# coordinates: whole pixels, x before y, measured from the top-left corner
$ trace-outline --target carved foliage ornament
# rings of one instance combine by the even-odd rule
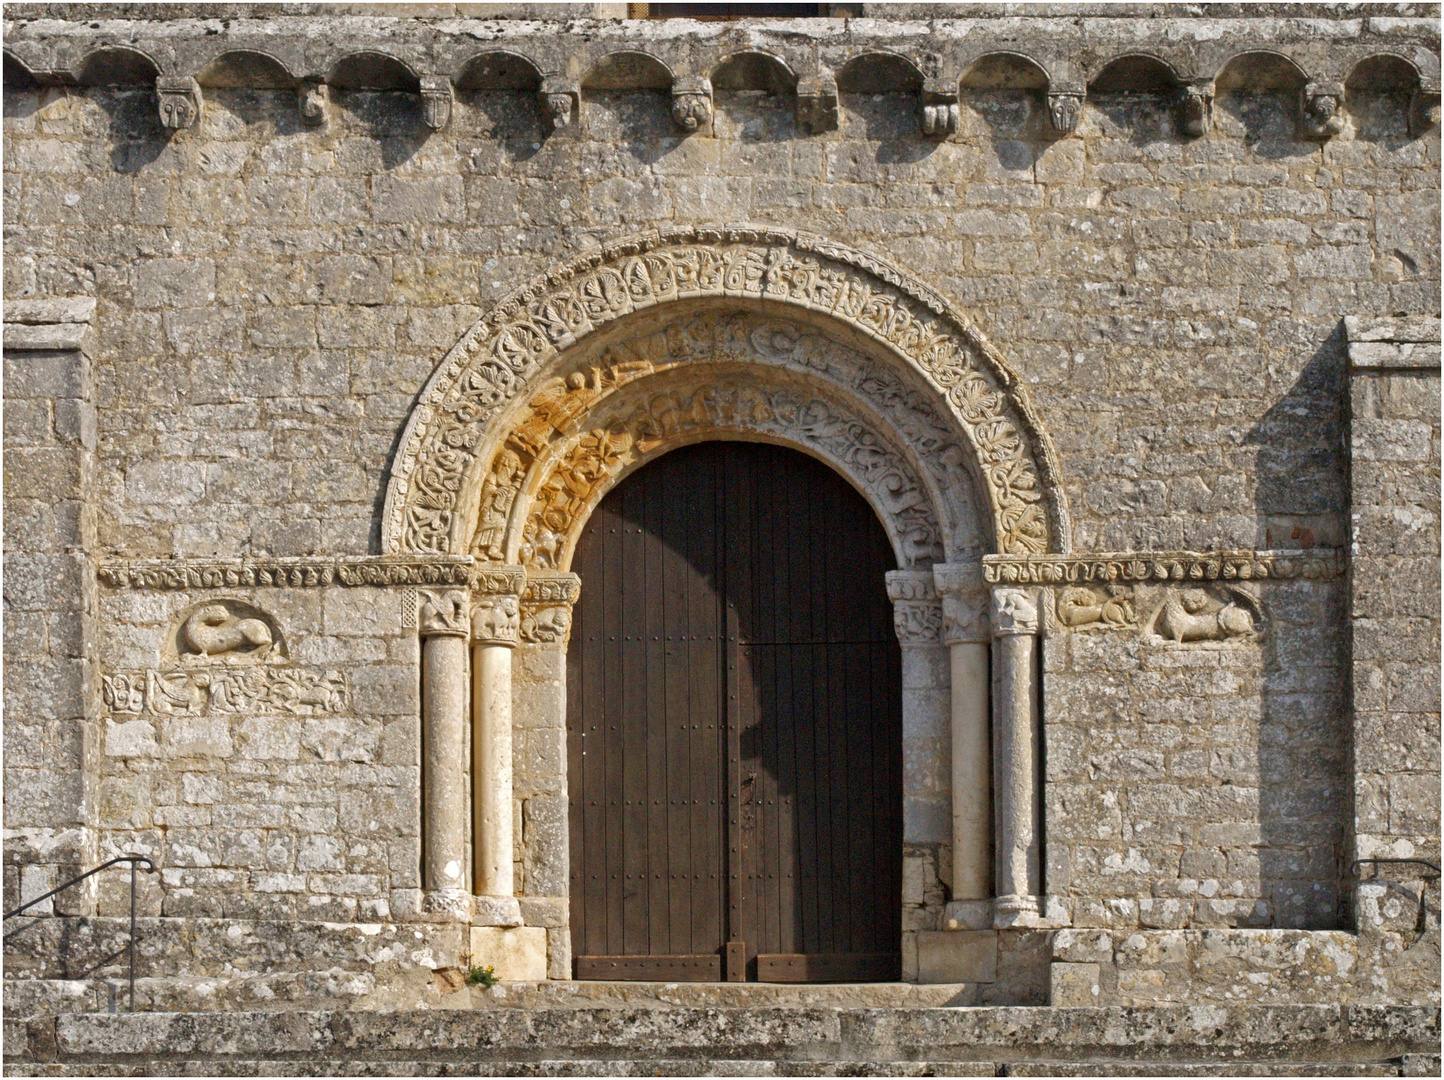
[[[1097,554],[1093,555],[1017,557],[989,555],[983,557],[984,580],[997,584],[1053,584],[1125,581],[1129,582],[1282,580],[1299,578],[1324,580],[1342,576],[1347,567],[1346,550],[1330,548],[1304,551],[1239,551],[1194,552],[1182,551]]]
[[[283,712],[298,716],[343,712],[346,706],[346,684],[342,672],[290,667],[214,667],[172,670],[155,669],[107,674],[102,677],[102,702],[113,713],[172,715],[190,715]]]
[[[813,238],[776,230],[739,229],[723,231],[691,230],[654,236],[609,248],[586,260],[561,269],[508,298],[454,348],[431,381],[413,413],[394,471],[383,524],[386,551],[441,552],[452,550],[459,495],[489,420],[561,352],[608,322],[661,303],[708,296],[767,299],[826,313],[883,345],[922,374],[946,399],[953,418],[978,458],[993,513],[996,550],[1009,554],[1041,553],[1067,536],[1053,452],[1014,373],[945,301],[880,260]]]
[[[427,558],[358,557],[331,559],[214,560],[113,560],[101,564],[96,571],[99,581],[108,587],[144,590],[174,590],[263,587],[309,588],[333,586],[366,586],[469,585],[478,572],[471,557],[463,556],[435,556]]]

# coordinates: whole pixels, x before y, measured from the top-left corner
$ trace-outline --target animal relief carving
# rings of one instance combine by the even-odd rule
[[[1068,586],[1059,591],[1056,600],[1057,621],[1066,628],[1082,630],[1105,628],[1122,629],[1134,626],[1136,618],[1131,590],[1125,586],[1109,584],[1102,590],[1080,586]]]
[[[1222,597],[1202,588],[1188,588],[1183,590],[1170,589],[1150,621],[1150,632],[1155,638],[1175,644],[1194,642],[1218,642],[1234,640],[1252,640],[1262,624],[1262,614],[1255,599],[1239,589],[1230,589]]]
[[[220,599],[206,602],[182,613],[178,627],[168,640],[167,653],[172,653],[183,663],[220,662],[229,664],[274,661],[284,659],[285,649],[274,620],[258,608],[239,600]]]
[[[347,685],[341,672],[266,666],[247,668],[217,666],[174,670],[155,669],[107,674],[102,679],[102,700],[109,711],[116,713],[172,715],[238,714],[282,711],[299,716],[321,715],[345,710]]]

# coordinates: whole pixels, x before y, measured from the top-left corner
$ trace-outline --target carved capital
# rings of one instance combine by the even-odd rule
[[[544,116],[554,131],[561,131],[573,127],[579,114],[580,88],[576,81],[559,76],[548,76],[543,79],[539,89],[539,94]]]
[[[310,126],[320,126],[326,122],[329,99],[329,92],[327,84],[318,80],[305,80],[297,86],[298,110],[302,122]]]
[[[512,595],[484,595],[476,600],[471,613],[471,635],[474,643],[512,646],[518,643],[520,624],[520,610],[518,597]]]
[[[890,571],[886,576],[888,593],[894,604],[894,627],[900,643],[905,646],[937,644],[942,640],[943,624],[942,606],[935,589],[930,571],[904,571]]]
[[[1085,94],[1069,90],[1068,92],[1051,92],[1046,95],[1050,120],[1053,129],[1061,133],[1070,133],[1075,131],[1082,114]]]
[[[195,79],[189,76],[159,76],[156,81],[159,114],[163,127],[173,130],[188,128],[194,125],[199,118],[202,104],[201,90]]]
[[[982,567],[978,564],[936,564],[933,568],[934,585],[942,601],[943,623],[943,641],[949,645],[970,642],[984,642],[990,638],[988,591],[982,580]]]
[[[423,109],[423,122],[430,130],[440,130],[446,126],[450,118],[452,106],[452,90],[449,78],[443,76],[425,75],[420,77],[420,93]]]
[[[830,73],[820,73],[817,77],[799,80],[797,91],[797,125],[800,130],[814,134],[838,130],[838,93],[835,80]]]
[[[418,628],[422,637],[439,636],[467,636],[469,632],[468,616],[469,598],[464,590],[447,590],[443,591],[424,591],[420,593],[421,602],[418,613]]]
[[[1010,588],[994,589],[993,598],[993,632],[995,636],[1036,635],[1039,629],[1039,607],[1035,591]]]
[[[1189,83],[1181,88],[1178,103],[1179,129],[1185,135],[1191,137],[1201,137],[1207,134],[1211,126],[1211,110],[1214,94],[1213,82]]]
[[[710,80],[705,77],[677,77],[672,83],[672,115],[675,123],[686,132],[693,132],[710,128],[713,117],[713,92]]]
[[[580,593],[580,579],[576,574],[562,573],[532,573],[521,601],[520,641],[532,644],[548,644],[566,646],[572,622],[571,610]]]
[[[1300,100],[1300,120],[1301,134],[1308,138],[1327,139],[1339,134],[1343,130],[1344,122],[1343,103],[1344,89],[1341,84],[1318,82],[1310,82],[1302,88]]]

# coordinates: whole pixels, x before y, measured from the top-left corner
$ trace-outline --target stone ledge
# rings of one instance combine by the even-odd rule
[[[1347,551],[1342,548],[1323,548],[1312,550],[1242,550],[1201,552],[1179,551],[1058,554],[1054,555],[984,555],[982,576],[989,584],[1055,584],[1085,582],[1159,582],[1178,581],[1327,579],[1342,576],[1347,568]]]
[[[486,573],[470,556],[440,555],[310,557],[228,560],[108,559],[96,569],[100,583],[108,587],[153,590],[172,590],[253,587],[406,586],[473,585]]]
[[[521,1016],[511,1011],[78,1014],[7,1023],[7,1070],[22,1062],[46,1062],[50,1068],[103,1063],[170,1072],[180,1063],[204,1058],[216,1070],[260,1059],[313,1067],[317,1054],[335,1063],[427,1061],[453,1072],[465,1062],[491,1062],[504,1069],[551,1059],[640,1063],[652,1059],[685,1059],[694,1064],[722,1059],[807,1063],[817,1071],[829,1060],[880,1063],[948,1062],[985,1069],[998,1063],[1121,1062],[1208,1066],[1239,1062],[1308,1064],[1400,1061],[1405,1054],[1433,1055],[1439,1046],[1439,1010],[1431,1007],[1316,1006],[1211,1006],[1140,1008],[908,1008],[856,1009],[802,1008],[540,1009]]]

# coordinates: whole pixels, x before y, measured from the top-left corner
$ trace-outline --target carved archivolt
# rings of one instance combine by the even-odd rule
[[[545,425],[564,431],[587,404],[569,395],[586,387],[587,372],[571,371],[560,384],[547,382],[579,347],[617,320],[657,306],[712,297],[782,305],[823,314],[874,343],[934,398],[944,432],[980,481],[993,524],[989,546],[1005,554],[1041,553],[1067,544],[1066,516],[1052,449],[1016,376],[968,323],[937,294],[909,280],[885,262],[818,239],[781,230],[681,230],[616,245],[540,279],[504,301],[451,351],[426,388],[409,422],[393,472],[382,525],[386,552],[462,552],[479,498],[483,530],[501,528],[496,500],[527,466],[521,451],[492,460],[497,422],[515,399],[550,394],[550,400],[533,400],[535,426],[522,433],[545,434]],[[497,532],[476,536],[478,550],[495,549]],[[604,456],[615,448],[599,444],[597,453]]]

